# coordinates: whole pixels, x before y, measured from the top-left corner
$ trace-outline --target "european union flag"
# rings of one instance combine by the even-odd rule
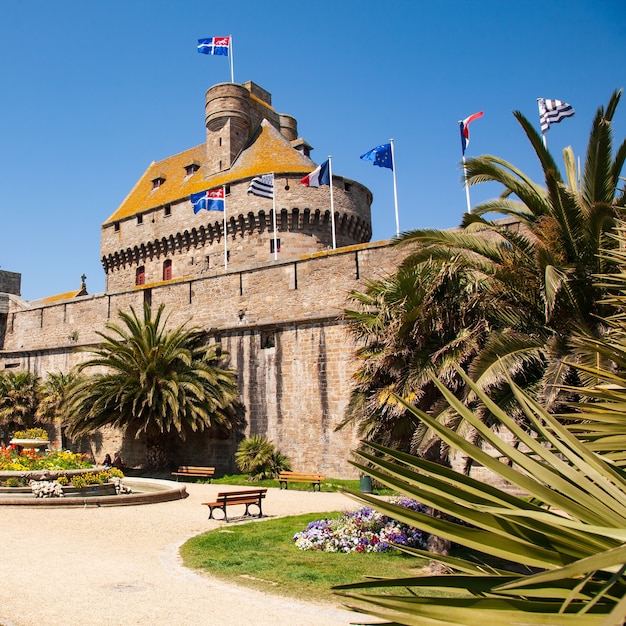
[[[393,170],[393,162],[391,148],[391,144],[387,143],[376,147],[359,157],[363,160],[373,161],[374,165],[391,169]]]

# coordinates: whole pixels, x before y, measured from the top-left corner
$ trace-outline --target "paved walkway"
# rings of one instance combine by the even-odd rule
[[[178,555],[178,547],[190,537],[225,524],[207,519],[208,509],[200,505],[228,486],[188,484],[189,497],[183,500],[140,506],[66,509],[62,508],[0,507],[0,542],[3,554],[0,562],[0,623],[4,626],[126,626],[203,626],[212,625],[333,626],[354,623],[363,618],[356,613],[325,605],[304,603],[227,584],[184,568]],[[262,507],[268,517],[351,509],[359,505],[340,493],[318,493],[270,489]]]

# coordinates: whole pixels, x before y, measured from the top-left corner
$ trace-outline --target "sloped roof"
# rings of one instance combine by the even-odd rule
[[[313,161],[298,150],[293,148],[290,141],[286,138],[272,125],[264,119],[246,147],[237,158],[230,169],[208,176],[203,174],[203,166],[206,162],[206,145],[202,144],[173,156],[151,164],[119,207],[104,223],[110,223],[129,217],[155,207],[183,199],[191,194],[238,180],[272,172],[283,174],[293,172],[306,174],[315,168]],[[194,162],[202,167],[191,176],[186,176],[184,167]],[[153,189],[152,181],[160,177],[165,179],[161,186]]]
[[[264,119],[250,142],[237,158],[229,170],[215,174],[206,180],[210,187],[214,187],[247,178],[268,173],[284,174],[292,172],[301,172],[308,173],[316,167],[312,160],[299,151],[293,148],[291,142],[280,133],[274,126]]]
[[[78,296],[87,295],[86,289],[81,288],[81,289],[50,296],[40,299],[31,302],[31,304],[49,304],[78,297]]]
[[[151,208],[169,203],[195,192],[198,188],[196,184],[202,176],[202,167],[206,160],[206,145],[202,144],[158,162],[152,162],[118,208],[104,223],[110,223],[136,214]],[[193,163],[200,165],[200,169],[190,176],[186,176],[185,167]],[[160,177],[165,178],[165,182],[160,186],[153,189],[153,180]]]

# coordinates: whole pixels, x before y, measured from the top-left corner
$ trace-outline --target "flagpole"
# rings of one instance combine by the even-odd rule
[[[397,193],[396,170],[396,164],[394,150],[394,140],[390,138],[390,144],[391,150],[393,179],[394,193],[395,214],[396,224],[396,236],[399,236],[400,232],[399,220],[398,205]]]
[[[329,165],[330,192],[331,216],[332,247],[334,251],[336,248],[336,242],[335,219],[334,205],[333,186],[332,161],[332,156],[329,155],[328,159]]]
[[[540,98],[537,98],[538,107],[539,111],[540,119],[540,126],[543,127],[543,122],[542,117],[546,111],[545,109],[546,105],[544,100]],[[546,138],[545,131],[541,128],[542,140],[545,149],[547,149],[547,142]],[[543,110],[541,109],[543,105]]]
[[[273,220],[274,242],[274,260],[277,260],[277,228],[276,209],[275,194],[274,177],[274,173],[272,173],[272,189],[273,211]]]
[[[233,48],[233,39],[232,35],[230,35],[229,40],[229,51],[231,75],[231,82],[234,83],[234,69]]]
[[[465,186],[467,206],[467,212],[470,213],[472,212],[471,209],[470,195],[468,181],[467,176],[466,159],[463,153],[462,158],[464,172]]]
[[[224,213],[223,220],[224,242],[224,269],[227,270],[228,261],[227,248],[227,232],[226,209],[226,199],[225,188],[226,187],[222,186],[222,191],[224,198]]]

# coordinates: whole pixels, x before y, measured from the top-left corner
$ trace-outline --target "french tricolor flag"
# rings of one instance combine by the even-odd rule
[[[329,160],[328,160],[319,166],[311,173],[301,179],[302,184],[308,187],[318,187],[321,185],[331,185],[330,181]]]
[[[469,116],[463,120],[459,122],[461,135],[462,149],[462,153],[464,157],[466,149],[468,146],[470,141],[469,132],[469,124],[473,121],[483,116],[483,112],[481,111]]]

